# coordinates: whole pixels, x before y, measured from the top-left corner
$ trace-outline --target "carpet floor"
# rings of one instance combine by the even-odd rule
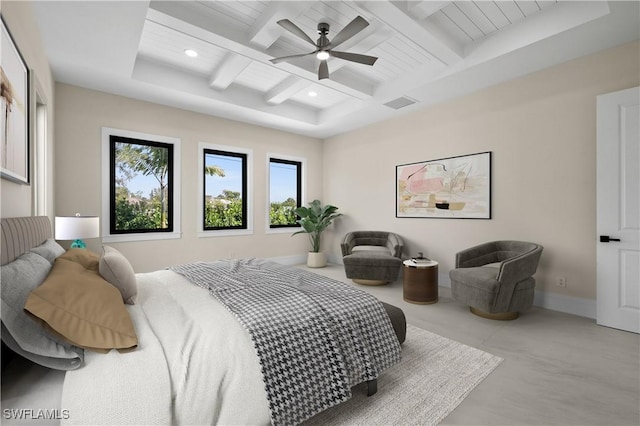
[[[366,397],[366,385],[360,385],[353,389],[352,399],[319,414],[308,420],[304,425],[436,425],[458,406],[469,393],[502,362],[501,358],[408,324],[406,340],[402,347],[402,361],[381,374],[378,380],[378,392],[371,397]]]

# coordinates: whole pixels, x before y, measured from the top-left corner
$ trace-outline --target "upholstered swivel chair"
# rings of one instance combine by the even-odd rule
[[[346,234],[341,244],[344,265],[347,278],[351,278],[355,283],[366,285],[379,285],[388,283],[397,279],[402,263],[403,242],[400,236],[391,232],[379,231],[355,231]]]
[[[510,320],[517,318],[520,312],[527,310],[532,306],[534,297],[535,283],[533,276],[536,272],[543,247],[534,243],[518,241],[495,241],[482,244],[462,251],[456,254],[455,269],[450,271],[451,288],[452,298],[469,306],[472,313],[490,319]]]

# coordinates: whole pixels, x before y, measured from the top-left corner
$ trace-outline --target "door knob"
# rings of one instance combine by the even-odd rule
[[[616,238],[612,238],[607,235],[601,235],[600,238],[600,242],[604,242],[605,243],[615,241],[617,241],[618,242],[622,240]]]

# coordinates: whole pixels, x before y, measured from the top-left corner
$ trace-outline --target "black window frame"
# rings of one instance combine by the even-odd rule
[[[111,134],[109,137],[109,231],[110,235],[142,234],[156,233],[173,233],[174,227],[174,144],[120,136]],[[116,230],[116,157],[115,153],[116,143],[126,143],[134,145],[140,145],[158,148],[163,148],[168,150],[167,161],[168,172],[167,193],[167,228]]]
[[[302,174],[303,162],[301,161],[283,159],[275,157],[269,157],[269,216],[268,214],[269,222],[269,229],[290,228],[298,228],[301,226],[297,223],[280,225],[272,225],[270,221],[271,220],[270,213],[271,203],[270,199],[271,195],[271,163],[287,164],[296,166],[296,208],[301,207],[302,205]]]
[[[202,186],[202,221],[202,227],[203,231],[243,230],[248,229],[248,180],[248,154],[244,153],[212,148],[202,148],[202,155],[203,167],[201,172]],[[217,155],[240,158],[242,159],[242,191],[241,195],[242,205],[242,224],[230,226],[207,226],[206,221],[206,208],[207,204],[206,193],[206,158],[208,154],[213,155]]]

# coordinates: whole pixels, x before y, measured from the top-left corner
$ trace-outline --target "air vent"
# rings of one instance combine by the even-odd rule
[[[417,101],[408,97],[401,97],[386,103],[384,105],[397,110],[402,108],[413,104],[417,102]]]

